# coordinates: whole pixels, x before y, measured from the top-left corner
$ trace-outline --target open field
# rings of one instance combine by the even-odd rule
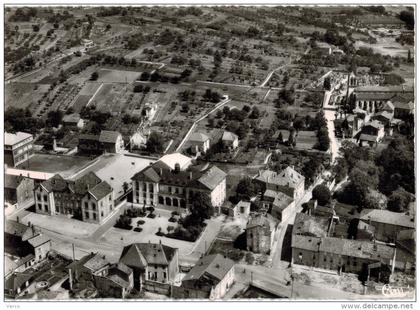
[[[28,161],[17,166],[17,168],[50,173],[59,173],[63,177],[69,176],[76,171],[85,166],[91,162],[91,158],[76,156],[56,155],[38,154],[34,154]]]
[[[97,81],[103,83],[131,83],[135,81],[139,76],[141,72],[132,71],[128,71],[105,69],[101,68],[98,72],[99,77]]]

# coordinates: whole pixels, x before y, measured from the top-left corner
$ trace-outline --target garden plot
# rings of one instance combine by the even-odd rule
[[[37,101],[41,98],[44,93],[47,92],[50,85],[46,84],[37,84],[23,83],[17,82],[15,83],[11,83],[5,84],[5,106],[6,110],[10,105],[16,108],[27,108],[34,109]]]
[[[107,83],[131,83],[135,81],[139,76],[142,72],[132,71],[115,70],[111,69],[100,69],[98,72],[99,75],[98,82]]]

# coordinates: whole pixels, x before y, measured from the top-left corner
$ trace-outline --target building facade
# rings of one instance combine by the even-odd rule
[[[93,172],[89,173],[74,181],[65,180],[58,174],[50,179],[39,184],[34,190],[35,202],[35,209],[37,213],[52,215],[56,215],[60,214],[74,217],[85,221],[99,224],[115,210],[114,201],[114,192],[110,185],[105,181],[101,181]]]
[[[174,169],[163,160],[161,160],[144,169],[133,176],[132,180],[133,192],[133,202],[145,206],[153,206],[163,208],[182,213],[187,212],[188,207],[192,205],[192,198],[195,193],[202,192],[208,195],[212,205],[215,209],[216,213],[220,213],[220,208],[226,197],[226,173],[215,166],[212,166],[200,171],[189,169],[189,165],[182,165],[178,163],[173,164]]]
[[[30,133],[18,132],[14,134],[5,132],[4,139],[4,163],[11,167],[14,167],[27,161],[33,154],[33,137]]]

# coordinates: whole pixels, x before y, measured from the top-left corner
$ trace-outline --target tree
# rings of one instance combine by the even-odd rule
[[[92,73],[91,76],[90,80],[95,81],[97,80],[99,76],[97,72],[96,71]]]
[[[159,153],[163,152],[163,143],[164,145],[163,137],[157,132],[153,131],[150,135],[146,143],[146,148],[148,152],[153,153]]]
[[[260,116],[260,112],[258,108],[259,107],[254,106],[252,109],[251,113],[249,117],[249,118],[254,119],[258,119]]]
[[[408,210],[410,202],[411,202],[412,198],[411,199],[411,194],[404,190],[403,188],[399,187],[397,190],[393,191],[388,200],[388,202],[387,206],[388,210],[395,212],[404,212]]]
[[[197,224],[202,224],[205,220],[210,218],[214,213],[214,209],[211,203],[210,196],[203,192],[196,192],[193,196],[192,205],[190,210],[191,212],[191,217],[195,220]]]
[[[330,91],[331,89],[331,80],[329,76],[324,79],[324,83],[323,85],[325,90],[326,90]]]
[[[109,31],[111,29],[111,25],[109,24],[107,24],[106,27],[106,31]]]
[[[239,199],[244,199],[248,200],[253,197],[257,194],[257,188],[250,178],[249,177],[245,177],[241,179],[237,185],[236,189],[236,193]]]
[[[317,200],[319,205],[323,206],[327,205],[330,201],[331,197],[331,193],[328,187],[324,185],[318,185],[313,189],[312,193],[312,197]]]
[[[140,80],[143,81],[148,81],[150,78],[150,73],[145,71],[140,75]]]
[[[63,112],[59,110],[55,110],[57,111],[50,111],[47,116],[47,120],[46,121],[47,125],[54,127],[58,127],[61,123],[63,118]]]
[[[34,32],[39,32],[40,28],[39,25],[32,25],[32,28]]]
[[[139,84],[138,84],[134,86],[133,92],[138,93],[142,92],[143,90],[143,85]]]

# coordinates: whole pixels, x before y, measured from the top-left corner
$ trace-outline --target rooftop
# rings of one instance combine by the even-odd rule
[[[116,143],[118,139],[121,135],[119,132],[114,131],[110,131],[102,130],[99,137],[99,142],[106,143]]]
[[[363,209],[360,215],[360,220],[369,221],[388,224],[393,225],[415,229],[415,223],[412,216],[406,215],[403,213],[392,212],[387,210],[371,209]]]
[[[314,216],[310,216],[306,214],[302,213],[297,213],[295,219],[293,227],[293,235],[302,235],[318,237],[326,237],[328,232],[330,221],[328,218]]]
[[[192,159],[180,153],[171,153],[173,154],[168,154],[163,156],[158,160],[163,163],[173,170],[175,169],[175,164],[179,164],[182,171],[183,170],[187,168],[187,167],[191,165],[191,163]]]
[[[209,140],[209,137],[203,133],[195,132],[189,137],[189,141],[200,142],[205,142]]]
[[[89,190],[89,192],[95,199],[99,201],[100,200],[107,195],[113,191],[112,187],[105,181],[102,181],[102,182],[96,185],[96,186]]]
[[[249,229],[255,227],[266,227],[271,228],[271,226],[269,220],[265,216],[261,214],[256,214],[258,215],[252,215],[248,221],[247,226],[246,224],[246,229]]]
[[[109,263],[105,258],[105,256],[99,254],[95,254],[95,255],[87,260],[83,265],[85,267],[89,269],[93,272],[95,272],[109,265]]]
[[[143,269],[149,265],[154,265],[167,266],[171,261],[176,253],[177,249],[162,244],[152,243],[135,243],[128,246],[124,247],[119,261],[130,267],[135,267]]]
[[[205,256],[199,260],[196,264],[188,273],[183,279],[182,281],[189,281],[200,280],[203,276],[208,275],[215,279],[217,283],[220,282],[233,267],[234,263],[231,259],[226,258],[219,254],[214,254],[212,255]]]
[[[301,175],[290,166],[277,174],[276,172],[269,170],[264,170],[260,171],[256,179],[263,182],[282,186],[286,186],[294,188],[301,184],[304,180],[304,177]]]
[[[32,137],[32,135],[28,133],[23,132],[9,133],[5,132],[4,135],[4,145],[8,146],[12,146],[28,138]]]
[[[238,139],[238,136],[237,135],[233,133],[228,131],[224,131],[223,133],[222,140],[225,141],[234,141]]]
[[[64,116],[63,118],[63,122],[66,123],[77,123],[79,122],[81,118],[79,114],[77,113],[72,113],[74,114],[69,114]]]

